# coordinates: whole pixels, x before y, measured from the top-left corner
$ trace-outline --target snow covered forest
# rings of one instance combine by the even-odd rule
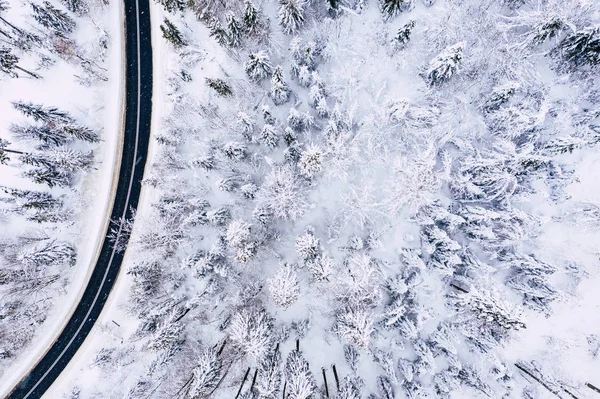
[[[144,182],[149,198],[135,218],[124,274],[127,295],[113,307],[120,322],[102,324],[92,358],[73,378],[64,398],[341,398],[594,398],[600,394],[600,314],[599,310],[600,168],[600,3],[590,0],[161,0],[152,7],[153,21],[159,21],[162,41],[153,45],[162,58],[155,111],[161,120],[154,127],[153,162]],[[29,155],[10,156],[25,164]],[[37,213],[28,209],[21,212],[26,217]],[[27,203],[17,195],[14,204]]]
[[[43,337],[32,345],[43,343],[46,335],[53,339],[53,325],[62,322],[71,307],[64,304],[74,301],[80,288],[77,282],[86,275],[92,248],[96,240],[95,223],[89,219],[104,217],[104,206],[100,193],[111,188],[102,186],[105,173],[109,185],[112,171],[113,148],[103,148],[116,142],[116,131],[107,132],[115,137],[106,137],[104,131],[105,95],[110,75],[107,64],[110,40],[105,17],[107,5],[100,1],[75,0],[37,1],[0,0],[0,227],[0,371],[0,380],[7,381],[18,376],[17,360],[24,357],[25,350],[35,337]],[[66,302],[56,306],[60,297]],[[115,126],[120,122],[117,113]]]

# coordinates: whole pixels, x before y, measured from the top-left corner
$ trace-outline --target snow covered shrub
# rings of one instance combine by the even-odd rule
[[[464,42],[460,42],[448,47],[440,53],[437,57],[430,61],[429,65],[425,73],[425,80],[432,86],[439,85],[447,81],[458,72],[458,69],[463,57],[464,50],[466,43]]]
[[[257,194],[259,205],[267,208],[277,217],[286,220],[295,220],[303,214],[307,206],[305,199],[305,189],[292,169],[286,166],[276,166],[266,177],[264,182],[261,188]]]
[[[278,270],[274,276],[268,280],[269,291],[274,303],[278,306],[286,308],[292,304],[298,299],[300,291],[299,282],[297,274],[291,265],[286,264]]]
[[[251,309],[245,308],[233,316],[229,326],[229,336],[235,346],[239,348],[246,354],[260,360],[268,353],[272,344],[272,332],[273,322],[264,309]]]
[[[324,155],[323,150],[319,147],[315,145],[311,145],[301,153],[298,165],[301,174],[308,179],[310,179],[314,177],[322,171],[323,167],[323,159]]]

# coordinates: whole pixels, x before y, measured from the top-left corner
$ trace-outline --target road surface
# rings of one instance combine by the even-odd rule
[[[124,0],[125,6],[126,100],[123,149],[117,189],[111,215],[113,221],[131,218],[132,212],[137,208],[148,150],[152,104],[152,49],[151,44],[149,0]],[[66,326],[57,339],[26,377],[22,379],[9,395],[7,399],[30,399],[41,398],[72,358],[87,336],[100,314],[117,277],[123,258],[124,253],[115,251],[109,239],[105,236],[98,260],[82,297]]]

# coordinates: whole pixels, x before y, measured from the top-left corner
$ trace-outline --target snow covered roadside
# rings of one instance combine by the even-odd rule
[[[21,352],[19,359],[10,366],[10,373],[6,373],[0,381],[0,397],[6,395],[41,357],[58,336],[69,318],[82,295],[99,253],[107,226],[117,185],[120,156],[123,138],[122,131],[123,118],[122,103],[122,90],[124,86],[123,63],[122,14],[120,1],[113,1],[97,23],[111,34],[107,57],[108,83],[95,92],[89,108],[92,117],[103,130],[102,141],[95,153],[96,168],[87,175],[81,189],[82,194],[79,216],[75,223],[80,226],[79,235],[75,237],[74,243],[78,250],[77,262],[67,287],[62,287],[66,293],[59,298],[61,303],[68,306],[55,306],[49,314],[46,321],[36,333],[30,345]],[[80,98],[90,94],[81,86],[75,96],[71,92],[61,98],[71,103],[74,98]],[[42,90],[55,102],[62,96],[56,96],[58,87]],[[83,31],[82,36],[89,32]]]
[[[137,326],[137,320],[126,313],[120,304],[126,303],[131,283],[127,270],[131,263],[131,251],[126,251],[120,273],[115,283],[112,291],[96,324],[80,348],[64,370],[47,392],[48,397],[59,397],[69,392],[76,385],[83,388],[89,386],[89,381],[94,381],[100,374],[98,369],[90,370],[89,365],[98,350],[106,345],[107,339],[112,339],[116,342],[122,341],[122,337],[130,335]],[[167,75],[169,59],[165,51],[166,43],[162,38],[159,28],[164,16],[164,10],[151,1],[150,4],[152,27],[153,66],[153,101],[151,137],[148,148],[147,171],[152,163],[157,149],[157,144],[153,138],[155,129],[159,127],[161,119],[169,112],[164,108],[168,103],[165,98],[168,86],[167,81],[159,78]],[[141,191],[137,214],[137,218],[144,218],[155,199],[156,191],[150,185],[143,185]],[[134,238],[139,225],[135,224],[131,237]]]

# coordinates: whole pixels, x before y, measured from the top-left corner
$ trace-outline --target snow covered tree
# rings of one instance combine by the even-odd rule
[[[245,308],[233,316],[229,326],[229,335],[234,345],[240,349],[246,354],[256,359],[261,360],[267,354],[272,342],[272,335],[273,321],[264,309],[253,309]]]
[[[251,231],[251,225],[239,219],[231,221],[227,229],[226,233],[225,238],[229,245],[233,247],[238,247],[243,245],[250,239]]]
[[[310,399],[317,391],[317,386],[314,376],[310,370],[308,363],[301,352],[297,350],[293,350],[289,354],[286,360],[285,368],[286,388],[286,397],[290,399]]]
[[[54,107],[47,107],[29,102],[18,101],[12,103],[13,107],[14,108],[24,114],[25,116],[33,118],[35,122],[40,121],[46,123],[50,123],[64,125],[72,124],[75,121],[69,115],[69,114]]]
[[[458,69],[463,57],[464,48],[466,44],[464,42],[460,42],[445,48],[437,57],[430,61],[429,65],[425,73],[425,80],[432,86],[439,85],[447,81],[458,72]]]
[[[159,322],[148,344],[148,349],[155,352],[172,350],[181,346],[184,340],[183,340],[182,335],[184,331],[184,327],[181,322],[176,320],[173,315],[169,315],[165,320]]]
[[[12,150],[8,149],[9,144],[11,143],[4,139],[0,139],[0,164],[7,164],[10,159],[8,154],[7,153],[13,152]],[[21,152],[17,152],[15,153],[19,153]]]
[[[270,399],[278,399],[280,390],[281,390],[283,371],[282,357],[278,347],[273,351],[269,352],[259,363],[256,385],[256,389],[261,398]]]
[[[241,44],[242,38],[242,27],[239,21],[235,17],[235,15],[230,11],[226,16],[226,25],[228,33],[229,41],[229,45],[234,48],[238,48]]]
[[[235,141],[230,141],[223,145],[223,151],[228,158],[237,160],[241,160],[245,158],[247,154],[247,147],[242,143]]]
[[[209,35],[215,39],[219,45],[223,46],[227,46],[230,40],[227,32],[223,27],[219,19],[214,17],[209,21],[208,26],[210,34]]]
[[[287,264],[279,268],[275,275],[268,280],[269,291],[274,303],[278,306],[285,308],[289,307],[292,304],[299,298],[300,290],[298,275],[291,265]]]
[[[252,0],[244,0],[244,10],[243,23],[244,29],[247,34],[251,36],[256,34],[257,30],[259,26],[259,12],[256,6]]]
[[[19,59],[16,55],[13,54],[10,48],[1,47],[0,50],[0,71],[14,78],[19,77],[15,70],[19,70],[26,73],[30,76],[34,78],[40,78],[40,76],[23,68],[18,65]]]
[[[371,337],[374,332],[373,324],[374,324],[373,316],[364,309],[353,307],[346,307],[348,308],[337,310],[336,315],[335,332],[341,337],[345,339],[350,344],[355,345],[360,348],[367,348],[371,340]]]
[[[278,144],[279,140],[279,136],[276,129],[272,124],[266,123],[263,127],[260,133],[260,138],[265,145],[269,148],[276,148]]]
[[[313,230],[308,230],[303,234],[297,237],[295,246],[296,250],[305,263],[307,261],[313,260],[319,256],[321,252],[320,242],[319,238],[315,236]]]
[[[164,7],[166,11],[170,13],[174,13],[178,11],[185,11],[187,2],[184,0],[158,0],[159,3]]]
[[[284,33],[289,34],[295,34],[304,23],[304,14],[305,0],[279,0],[279,7],[278,12],[280,24]]]
[[[18,259],[22,264],[35,270],[40,269],[63,265],[74,266],[76,261],[76,252],[73,246],[67,242],[63,242],[50,239],[46,239],[32,247],[23,249],[18,255]]]
[[[68,10],[72,12],[81,17],[81,16],[85,16],[89,11],[89,5],[87,1],[88,0],[61,0],[62,2]]]
[[[67,148],[52,148],[44,152],[26,153],[19,157],[22,162],[29,165],[43,167],[50,169],[59,169],[65,172],[85,171],[90,169],[93,164],[93,155],[91,151],[85,153]]]
[[[503,299],[500,294],[481,290],[472,290],[468,293],[463,293],[457,294],[457,299],[455,305],[458,312],[457,320],[458,324],[465,335],[481,349],[487,351],[496,345],[505,342],[511,331],[517,331],[526,327],[522,320],[520,309],[516,306]]]
[[[588,27],[581,31],[573,33],[565,38],[559,43],[558,50],[565,61],[575,67],[600,65],[600,25],[593,27]]]
[[[230,86],[223,79],[217,78],[210,78],[206,77],[205,80],[207,85],[212,89],[216,91],[218,95],[225,97],[232,96],[233,92]]]
[[[264,206],[271,211],[273,215],[284,220],[295,220],[303,214],[307,206],[305,199],[305,188],[295,175],[291,168],[284,166],[277,166],[268,173],[262,186],[257,195],[260,206]]]
[[[377,389],[379,396],[383,399],[395,399],[395,395],[393,386],[389,378],[385,376],[377,376]]]
[[[323,161],[324,155],[323,150],[319,147],[315,145],[312,145],[307,148],[301,153],[298,165],[301,174],[308,179],[312,179],[322,171],[323,167]]]
[[[516,82],[508,82],[508,83],[500,85],[494,88],[488,99],[486,101],[484,105],[484,110],[488,113],[499,110],[502,105],[508,102],[510,98],[514,95],[519,87],[519,84]]]
[[[70,174],[51,168],[46,168],[42,167],[25,171],[22,174],[23,177],[29,178],[38,184],[46,184],[51,188],[56,186],[61,187],[69,187],[72,183],[72,179]]]
[[[75,21],[66,13],[56,8],[48,1],[44,1],[41,5],[32,2],[31,5],[34,13],[33,17],[39,24],[49,29],[53,30],[55,34],[64,36],[73,32],[76,26]]]
[[[344,399],[360,399],[363,397],[361,393],[362,389],[365,385],[363,380],[357,376],[346,376],[340,385],[340,389],[335,398]]]
[[[276,105],[280,105],[285,103],[289,100],[290,94],[290,90],[287,84],[284,79],[282,66],[278,66],[274,69],[271,81],[271,90],[270,94],[271,98]]]
[[[186,46],[187,44],[178,28],[170,21],[166,18],[164,18],[163,24],[159,25],[162,32],[163,37],[168,41],[177,49]]]
[[[263,80],[269,76],[272,72],[272,67],[270,63],[270,60],[266,52],[260,51],[256,53],[251,53],[248,60],[245,64],[245,71],[248,77],[255,82],[259,82]]]
[[[239,112],[237,116],[237,123],[239,127],[239,130],[241,134],[246,140],[250,141],[254,132],[256,121],[247,114],[243,112]]]
[[[380,0],[380,7],[385,19],[391,19],[398,15],[399,13],[409,11],[412,7],[412,0]]]
[[[217,385],[220,380],[223,370],[223,365],[216,346],[214,347],[204,349],[199,358],[196,365],[192,371],[192,378],[186,395],[191,399],[200,398],[205,397],[210,394]]]
[[[416,23],[414,20],[410,20],[400,28],[397,33],[395,39],[401,46],[406,45],[409,41],[413,30],[416,25]]]

